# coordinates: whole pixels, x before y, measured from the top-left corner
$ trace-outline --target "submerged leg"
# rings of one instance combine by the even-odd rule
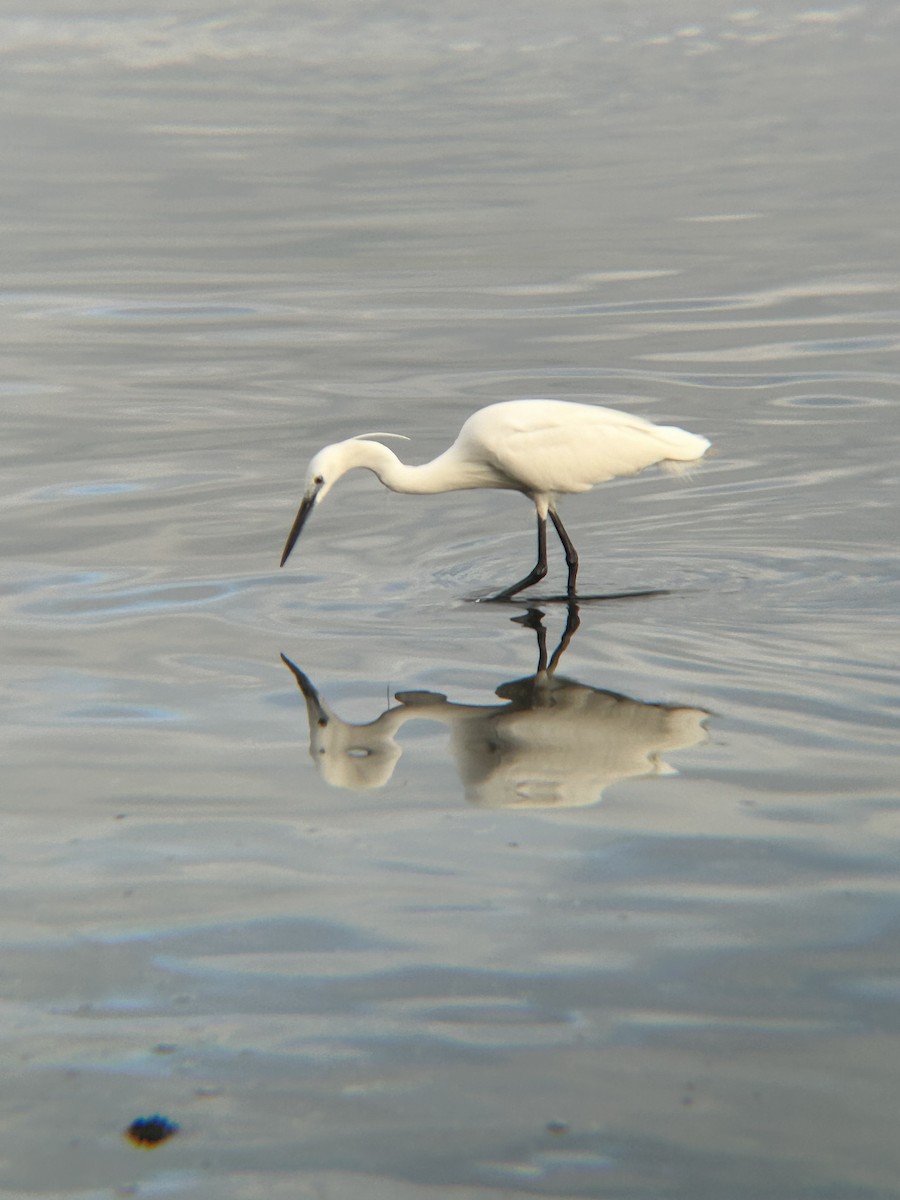
[[[569,597],[574,597],[578,564],[578,556],[575,548],[556,511],[550,508],[550,516],[564,549],[568,570],[567,593]]]
[[[507,599],[544,578],[547,572],[546,518],[538,516],[537,521],[538,543],[538,560],[534,568],[527,576],[510,587],[491,597],[492,600],[502,600]]]

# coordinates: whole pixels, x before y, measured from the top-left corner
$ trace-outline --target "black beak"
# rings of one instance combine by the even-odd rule
[[[279,565],[283,567],[290,554],[315,503],[317,491],[304,496],[287,539]]]

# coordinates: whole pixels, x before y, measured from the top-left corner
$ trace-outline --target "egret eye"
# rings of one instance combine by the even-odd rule
[[[314,477],[314,483],[317,485],[322,485],[324,482],[324,478],[321,474]]]

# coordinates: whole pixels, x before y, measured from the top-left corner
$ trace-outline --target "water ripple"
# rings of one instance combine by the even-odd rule
[[[87,588],[69,586],[65,595],[45,595],[22,606],[21,611],[33,618],[55,621],[64,620],[84,624],[163,613],[175,610],[204,608],[222,602],[247,586],[238,580],[221,580],[191,581],[114,589],[97,594],[93,579]]]

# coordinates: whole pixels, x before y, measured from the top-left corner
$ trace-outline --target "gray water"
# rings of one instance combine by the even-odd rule
[[[900,972],[898,741],[898,236],[897,71],[900,19],[895,3],[585,1],[214,5],[194,0],[173,7],[8,4],[0,17],[3,292],[3,715],[0,1196],[512,1200],[531,1196],[658,1200],[879,1200],[896,1195]],[[650,473],[565,501],[586,595],[657,594],[580,605],[474,604],[532,566],[534,514],[518,495],[482,492],[419,498],[389,494],[366,472],[347,477],[314,516],[285,569],[277,566],[310,455],[323,444],[372,428],[409,434],[409,462],[437,454],[476,407],[524,395],[606,403],[710,436],[716,451],[687,480]],[[121,1136],[135,1118],[160,1113],[180,1132],[148,1153]],[[559,593],[565,568],[557,546],[538,599]],[[565,636],[573,636],[550,674],[537,670]]]

